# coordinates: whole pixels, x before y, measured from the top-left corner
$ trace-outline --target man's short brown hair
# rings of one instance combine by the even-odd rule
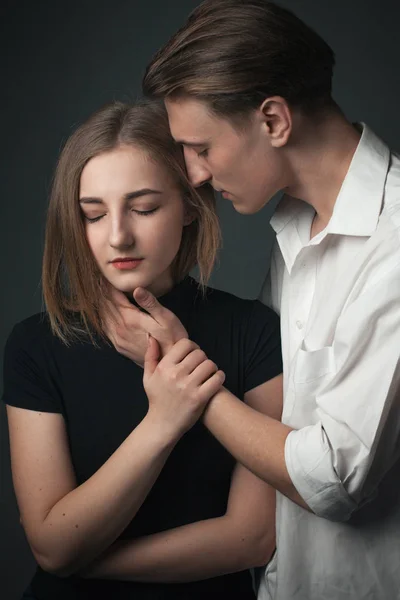
[[[333,103],[331,96],[332,77],[335,60],[333,51],[322,38],[290,11],[272,2],[264,0],[205,0],[190,15],[186,23],[156,54],[147,68],[143,81],[143,92],[149,97],[194,97],[205,102],[215,114],[230,117],[244,115],[261,104],[267,97],[278,96],[283,97],[291,107],[298,107],[308,112]]]

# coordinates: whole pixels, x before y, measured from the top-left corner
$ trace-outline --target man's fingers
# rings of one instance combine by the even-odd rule
[[[210,400],[222,387],[224,383],[225,379],[225,373],[219,369],[217,372],[208,379],[202,384],[200,389],[204,399]]]
[[[197,384],[201,384],[207,381],[212,375],[218,371],[217,365],[211,360],[207,359],[197,366],[193,371],[191,375],[191,379]]]
[[[145,380],[153,374],[158,364],[160,355],[160,350],[158,342],[151,336],[149,336],[148,341],[148,347],[144,359],[144,378]]]
[[[198,349],[199,347],[198,345],[189,339],[183,338],[174,344],[172,348],[168,352],[162,360],[161,362],[166,365],[167,364],[171,365],[172,364],[176,365],[182,362],[187,356],[191,352]]]
[[[182,370],[188,374],[192,373],[199,365],[206,361],[207,361],[207,357],[203,350],[199,348],[192,351],[181,361],[180,365],[182,368]]]

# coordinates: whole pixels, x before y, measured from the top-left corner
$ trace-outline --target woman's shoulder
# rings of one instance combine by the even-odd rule
[[[275,322],[279,318],[272,309],[262,303],[257,299],[242,298],[232,293],[209,286],[207,286],[203,295],[199,289],[198,296],[198,302],[204,311],[214,311],[217,316],[222,317],[232,317],[245,320],[252,319]]]
[[[43,368],[47,368],[48,357],[54,355],[55,343],[57,346],[57,340],[52,332],[50,322],[47,314],[43,312],[35,314],[16,323],[11,330],[5,344],[4,353],[4,365],[5,371],[9,368],[13,368],[17,365],[42,365]]]
[[[6,342],[5,351],[7,355],[23,352],[23,353],[35,358],[48,356],[50,354],[54,356],[64,356],[66,349],[74,345],[76,340],[72,338],[67,344],[53,331],[48,313],[43,311],[32,315],[16,323],[11,330]],[[71,323],[74,318],[72,314]]]
[[[8,338],[8,344],[15,343],[26,346],[37,343],[39,339],[42,343],[45,339],[53,337],[48,316],[44,311],[30,316],[16,323],[13,327]]]
[[[8,339],[8,343],[12,342],[21,344],[26,347],[31,346],[51,346],[53,350],[56,348],[72,347],[76,343],[91,342],[90,336],[85,329],[79,314],[71,312],[68,316],[68,321],[70,328],[69,334],[63,339],[56,334],[52,327],[51,321],[48,313],[44,311],[32,315],[16,323],[11,330]]]

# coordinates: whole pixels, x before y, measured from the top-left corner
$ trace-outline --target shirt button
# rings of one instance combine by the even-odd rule
[[[303,322],[299,320],[297,320],[296,323],[297,328],[300,330],[303,328]]]

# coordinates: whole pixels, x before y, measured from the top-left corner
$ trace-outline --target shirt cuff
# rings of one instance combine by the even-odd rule
[[[318,516],[333,521],[347,521],[357,506],[355,502],[348,494],[333,468],[332,459],[332,450],[321,423],[298,430],[291,431],[287,437],[285,445],[285,459],[290,478],[297,491],[314,513]]]

